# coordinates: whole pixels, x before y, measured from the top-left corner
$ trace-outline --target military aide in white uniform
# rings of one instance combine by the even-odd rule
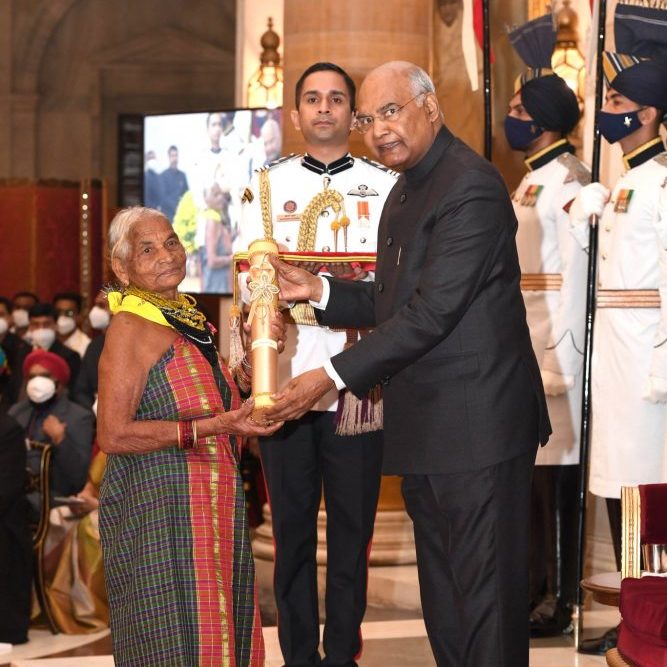
[[[570,209],[571,222],[583,246],[588,242],[588,222],[591,215],[599,216],[599,241],[598,278],[592,366],[592,435],[590,473],[590,492],[606,498],[619,569],[620,565],[620,493],[623,486],[667,481],[665,473],[665,421],[667,413],[667,221],[660,214],[660,203],[667,180],[667,154],[658,133],[663,112],[667,107],[667,68],[650,59],[640,60],[640,56],[651,56],[638,50],[638,45],[620,38],[640,26],[654,26],[663,21],[662,48],[667,48],[666,12],[643,7],[619,6],[616,10],[616,47],[631,55],[605,52],[603,62],[607,88],[605,103],[599,117],[600,132],[610,144],[619,141],[624,153],[625,172],[610,192],[602,184],[594,183],[583,188]],[[628,32],[618,31],[626,23]],[[645,45],[651,42],[643,35]]]
[[[270,185],[273,228],[273,237],[283,250],[295,252],[298,248],[301,215],[314,197],[327,189],[336,191],[343,195],[345,212],[350,221],[346,241],[342,228],[335,234],[330,226],[337,216],[330,206],[324,209],[319,216],[313,252],[352,252],[363,254],[376,252],[377,228],[384,202],[396,179],[394,173],[364,158],[354,158],[348,154],[327,165],[307,154],[283,158],[267,168]],[[319,367],[332,356],[342,351],[346,341],[346,333],[317,326],[299,324],[289,326],[285,350],[279,357],[279,376],[281,383],[310,369]],[[250,187],[252,201],[245,200],[243,204],[241,230],[234,246],[235,251],[245,251],[253,240],[264,238],[265,234],[262,218],[259,187],[260,171],[254,174]],[[334,389],[320,400],[313,409],[335,411],[338,403],[338,392]]]
[[[582,390],[583,351],[588,255],[571,233],[568,214],[570,204],[583,185],[590,182],[590,171],[574,155],[574,148],[565,138],[577,125],[580,115],[577,98],[565,82],[549,68],[555,37],[551,14],[529,22],[509,33],[510,41],[529,67],[517,79],[505,123],[505,133],[511,148],[524,153],[527,172],[512,198],[518,225],[516,240],[522,274],[521,285],[533,347],[541,370],[553,432],[548,445],[538,450],[531,494],[531,602],[530,627],[532,636],[554,636],[562,633],[571,622],[571,609],[576,600],[577,523],[576,518]]]
[[[273,437],[260,440],[263,467],[271,508],[276,554],[274,585],[278,615],[278,634],[286,667],[320,665],[316,550],[318,509],[323,488],[327,512],[327,570],[323,665],[356,665],[355,659],[361,650],[360,624],[366,608],[367,564],[379,492],[383,434],[378,429],[353,435],[337,435],[335,420],[339,392],[333,390],[299,420],[288,422]],[[375,253],[378,223],[384,202],[397,177],[387,169],[349,154],[349,135],[353,120],[355,84],[338,66],[320,62],[305,71],[296,86],[296,110],[292,110],[292,121],[303,136],[307,154],[288,157],[255,174],[243,201],[241,230],[234,249],[243,252],[253,240],[271,235],[285,251]],[[314,315],[297,307],[290,312],[298,324],[288,325],[286,348],[279,358],[279,379],[282,387],[293,377],[321,365],[344,348],[348,334],[317,326]],[[355,279],[364,279],[366,265],[355,267]],[[332,229],[332,222],[347,222],[349,226]],[[302,233],[313,224],[313,236]]]

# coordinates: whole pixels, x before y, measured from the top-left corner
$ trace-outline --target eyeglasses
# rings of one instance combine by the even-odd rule
[[[426,94],[426,92],[422,91],[402,105],[392,104],[388,105],[380,114],[374,115],[362,115],[356,117],[354,127],[359,133],[364,134],[371,129],[376,119],[386,122],[392,123],[399,119],[401,110],[418,98]]]

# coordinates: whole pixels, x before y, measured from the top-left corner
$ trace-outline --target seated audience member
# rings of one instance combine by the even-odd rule
[[[98,364],[104,346],[106,329],[109,325],[111,316],[105,291],[100,291],[96,298],[95,303],[88,316],[92,328],[101,333],[93,338],[83,357],[80,371],[74,388],[73,399],[81,405],[91,408],[95,402],[98,389]]]
[[[63,358],[69,367],[70,371],[70,386],[74,387],[81,365],[81,359],[78,354],[57,340],[57,321],[58,315],[54,306],[48,303],[38,303],[29,310],[29,324],[26,339],[33,349],[41,349],[49,351]]]
[[[90,464],[88,481],[81,492],[72,498],[72,503],[51,509],[49,532],[46,539],[44,567],[46,596],[59,629],[66,634],[75,634],[95,632],[108,626],[109,619],[98,524],[99,489],[106,465],[106,454],[98,450]]]
[[[26,460],[26,451],[22,430],[15,420],[3,412],[0,412],[0,642],[14,644],[25,643],[28,639],[28,628],[30,616],[32,575],[32,546],[28,515],[28,508],[24,488]]]
[[[12,315],[13,325],[12,332],[22,339],[27,331],[29,323],[29,310],[39,302],[39,298],[34,293],[25,291],[15,293],[12,299]]]
[[[51,472],[51,489],[53,496],[68,496],[78,493],[86,483],[92,448],[94,425],[94,416],[91,411],[69,400],[67,390],[70,374],[69,368],[63,358],[54,353],[39,349],[30,353],[24,361],[23,370],[26,386],[27,399],[15,404],[9,412],[24,430],[27,439],[53,445]],[[29,450],[29,464],[39,457],[39,450]]]
[[[81,330],[82,316],[82,299],[81,295],[75,292],[64,292],[55,295],[52,302],[58,314],[57,325],[58,340],[70,349],[78,353],[82,358],[91,340],[89,336]]]
[[[0,344],[6,356],[6,369],[4,373],[0,373],[0,411],[6,411],[18,400],[23,378],[22,367],[23,361],[30,351],[30,346],[18,336],[10,331],[12,319],[11,315],[12,305],[10,300],[4,297],[0,297]]]

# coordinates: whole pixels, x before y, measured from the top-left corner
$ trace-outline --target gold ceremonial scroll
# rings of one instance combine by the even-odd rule
[[[253,416],[258,421],[263,421],[262,410],[274,404],[270,396],[278,390],[278,348],[276,339],[271,336],[271,316],[277,308],[279,290],[275,270],[269,261],[269,254],[278,254],[277,244],[271,239],[263,239],[252,242],[248,250],[249,267],[250,310],[248,321],[251,327],[252,387],[252,395],[255,401]]]

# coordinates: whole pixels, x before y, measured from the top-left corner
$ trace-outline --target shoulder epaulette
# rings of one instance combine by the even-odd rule
[[[300,158],[301,154],[290,153],[291,154],[279,158],[269,163],[265,168],[270,169],[281,164]]]
[[[567,183],[576,181],[582,185],[588,185],[591,181],[591,176],[590,171],[584,163],[579,160],[576,156],[569,152],[567,153],[563,153],[557,157],[558,162],[568,170],[567,174],[563,182]]]
[[[359,159],[369,165],[379,169],[387,173],[396,178],[401,174],[384,165],[365,156],[361,156]]]
[[[258,173],[262,171],[269,170],[277,166],[285,163],[302,157],[301,154],[290,153],[290,154],[279,158],[271,162],[256,169],[254,173]]]
[[[657,163],[666,168],[667,168],[667,152],[663,152],[653,158]]]

